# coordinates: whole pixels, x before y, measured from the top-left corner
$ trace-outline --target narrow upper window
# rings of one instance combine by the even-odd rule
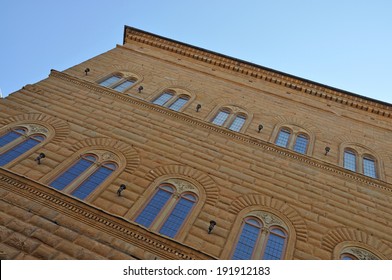
[[[188,192],[178,194],[176,189],[174,186],[167,184],[161,184],[157,189],[152,197],[134,221],[146,227],[157,231],[162,234],[172,238],[176,236],[181,228],[184,224],[192,209],[197,201],[197,197],[194,193]]]
[[[243,113],[233,113],[231,109],[225,108],[224,108],[219,110],[212,120],[212,123],[221,126],[225,127],[233,131],[239,132],[242,128],[246,121],[246,115]]]
[[[136,81],[136,79],[130,78],[123,78],[122,76],[118,75],[113,75],[98,83],[102,86],[108,87],[120,92],[123,92],[130,88]]]
[[[84,199],[88,197],[94,190],[106,180],[117,167],[117,165],[113,163],[109,162],[98,162],[98,157],[94,155],[84,155],[76,162],[64,172],[49,184],[51,186],[59,190],[63,190],[67,192],[80,199]]]
[[[349,150],[346,150],[344,153],[344,168],[345,168],[352,171],[356,172],[357,168],[356,167],[357,156],[356,155],[353,151]]]
[[[183,95],[179,95],[175,92],[174,91],[172,92],[165,92],[160,95],[156,98],[154,100],[152,103],[155,104],[165,107],[167,107],[172,110],[176,111],[180,111],[190,99],[189,96]]]
[[[169,109],[176,111],[178,111],[186,104],[189,99],[190,98],[186,96],[182,96],[180,97],[174,102],[169,106]]]
[[[283,259],[285,254],[288,236],[285,229],[282,227],[283,223],[279,218],[271,214],[265,212],[257,211],[258,217],[252,216],[246,217],[243,221],[241,231],[238,237],[232,257],[232,259],[244,260],[251,259],[255,259],[276,260]]]
[[[246,117],[242,115],[237,115],[229,127],[230,130],[237,131],[237,132],[240,131],[240,130],[244,124],[246,120]]]
[[[291,133],[288,129],[283,128],[283,129],[280,130],[277,138],[275,144],[282,147],[287,147],[288,145],[289,140]]]
[[[45,135],[39,134],[33,134],[29,132],[26,128],[15,128],[0,137],[0,166],[3,166],[9,163],[28,151],[45,140]]]
[[[153,104],[156,104],[162,106],[166,104],[173,96],[173,94],[171,93],[164,92],[166,93],[163,93],[153,101]]]
[[[213,123],[217,125],[218,125],[222,126],[225,122],[229,116],[230,114],[229,112],[223,111],[219,111],[217,115],[214,118],[212,122]]]
[[[364,157],[363,158],[363,171],[364,175],[374,178],[376,178],[377,177],[376,172],[376,167],[375,160],[372,158],[366,156]]]
[[[295,151],[302,154],[306,154],[307,149],[309,140],[307,136],[303,134],[301,134],[296,137],[296,138],[294,146],[294,151]]]

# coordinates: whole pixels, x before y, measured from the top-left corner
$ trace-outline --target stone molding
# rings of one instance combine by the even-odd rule
[[[358,246],[358,244],[362,244],[362,246],[367,246],[367,248],[371,248],[382,254],[385,258],[392,259],[392,248],[382,241],[377,237],[372,234],[367,233],[358,229],[351,228],[347,227],[340,227],[329,231],[322,239],[322,248],[332,253],[339,244],[343,244],[344,242],[348,242],[353,243],[348,247]]]
[[[92,227],[132,244],[163,259],[181,259],[185,260],[202,259],[215,259],[213,257],[177,242],[157,235],[144,229],[138,225],[121,217],[116,216],[77,200],[67,195],[48,187],[0,168],[0,187],[34,201],[35,202]]]
[[[126,161],[125,164],[125,170],[131,174],[138,166],[140,162],[139,154],[131,145],[124,143],[120,141],[109,138],[88,138],[72,145],[70,148],[71,151],[76,152],[87,149],[91,150],[94,149],[100,149],[116,151],[123,155]]]
[[[296,232],[297,239],[306,242],[308,238],[308,232],[306,224],[302,217],[298,213],[297,211],[286,203],[275,198],[272,198],[264,195],[256,194],[250,194],[239,197],[234,201],[230,204],[229,212],[236,215],[241,211],[252,206],[259,206],[264,207],[267,209],[273,209],[280,213],[284,216],[290,221],[294,228]]]
[[[194,126],[198,126],[224,135],[233,139],[241,141],[258,147],[264,150],[286,158],[290,158],[320,169],[343,176],[350,180],[387,192],[390,194],[392,193],[392,187],[389,183],[368,177],[362,174],[349,171],[342,167],[325,162],[275,145],[257,138],[223,128],[203,120],[199,120],[180,112],[176,112],[167,108],[150,103],[128,95],[120,94],[116,91],[109,88],[106,88],[94,83],[74,77],[68,74],[52,70],[50,76],[56,78],[93,90],[98,94],[104,94],[146,109],[148,110],[155,111],[180,120],[189,123]],[[37,88],[40,86],[34,86]]]
[[[174,177],[180,175],[186,177],[191,178],[196,181],[204,188],[206,195],[206,199],[205,203],[209,205],[214,206],[218,200],[219,194],[219,190],[214,180],[204,173],[194,168],[188,166],[176,165],[164,165],[166,166],[161,166],[154,169],[150,170],[148,174],[146,174],[146,178],[151,181],[153,181],[158,178],[167,175],[171,175]],[[165,181],[166,182],[170,182],[170,179]]]
[[[61,119],[43,114],[39,113],[31,113],[29,114],[25,114],[13,116],[5,119],[1,120],[0,124],[4,126],[9,124],[13,124],[18,125],[18,124],[25,125],[39,125],[44,126],[49,125],[53,128],[54,132],[54,136],[51,140],[52,143],[61,143],[69,134],[70,129],[68,123]],[[37,86],[33,86],[39,90]]]
[[[259,79],[285,87],[289,89],[303,92],[307,94],[365,111],[389,118],[392,118],[392,107],[389,103],[378,102],[369,98],[314,82],[261,66],[213,52],[146,32],[131,27],[125,26],[124,35],[124,44],[133,41],[148,45],[180,55],[184,56],[225,69]]]

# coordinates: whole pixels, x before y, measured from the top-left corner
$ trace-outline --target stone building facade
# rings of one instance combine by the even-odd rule
[[[28,85],[0,101],[0,187],[0,253],[2,259],[328,259],[392,259],[392,128],[392,105],[371,99],[179,42],[126,26],[122,45],[62,72],[52,70],[48,78],[35,84]]]

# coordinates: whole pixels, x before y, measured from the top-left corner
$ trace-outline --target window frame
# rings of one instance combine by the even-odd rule
[[[120,93],[124,93],[135,86],[138,82],[138,78],[134,76],[125,77],[123,74],[119,73],[114,73],[110,75],[109,75],[102,79],[98,81],[98,84],[103,87],[107,88],[112,89]],[[114,82],[107,85],[103,85],[101,84],[114,77],[120,78],[118,80]],[[122,90],[117,90],[116,88],[126,82],[132,82],[132,84],[126,87]]]
[[[192,183],[186,183],[178,186],[178,181],[185,182],[187,181],[180,179],[167,179],[158,184],[146,195],[146,199],[137,202],[133,208],[138,210],[133,212],[130,208],[130,213],[134,213],[130,219],[136,223],[158,234],[160,234],[168,238],[179,240],[183,240],[188,232],[184,229],[189,229],[191,223],[196,217],[197,212],[199,212],[202,205],[200,199],[200,194]],[[160,232],[165,223],[170,217],[172,215],[175,208],[182,198],[186,199],[186,195],[192,195],[194,201],[182,223],[178,228],[176,234],[172,237]],[[153,219],[149,226],[144,225],[136,221],[157,194],[159,190],[165,186],[173,189],[174,191],[171,195],[166,203],[162,207]]]
[[[31,139],[37,142],[36,144],[29,148],[25,151],[17,156],[13,158],[1,166],[6,168],[11,166],[17,162],[31,155],[38,149],[48,140],[47,129],[40,125],[38,125],[40,128],[46,130],[45,132],[41,131],[37,132],[32,129],[31,130],[31,126],[38,126],[35,124],[28,124],[24,125],[18,125],[9,128],[3,131],[0,137],[5,136],[13,132],[14,133],[19,134],[19,136],[15,138],[11,141],[5,144],[4,146],[0,147],[0,157],[4,156],[4,154],[8,153],[14,150],[24,144]],[[23,130],[24,133],[19,132],[18,130]],[[41,136],[44,139],[36,139]]]
[[[247,125],[249,119],[248,114],[238,108],[233,106],[229,107],[225,106],[221,107],[217,110],[215,112],[210,119],[210,123],[214,124],[214,125],[228,129],[235,132],[243,132],[245,129]],[[239,129],[233,129],[232,127],[235,122],[238,118],[242,118],[244,120]],[[220,113],[224,113],[228,115],[227,116],[221,124],[215,122]]]
[[[341,159],[341,165],[344,169],[360,174],[369,178],[376,179],[382,179],[381,174],[382,176],[380,163],[377,156],[375,156],[365,148],[357,145],[349,145],[342,148]],[[346,167],[345,162],[345,158],[346,154],[351,154],[355,155],[355,170],[350,169]],[[367,160],[373,162],[372,168],[374,169],[374,176],[370,176],[373,174],[367,174],[366,169],[365,171],[366,166],[365,161]]]
[[[108,159],[102,159],[102,156],[93,152],[86,152],[75,158],[67,163],[56,176],[51,179],[47,184],[51,187],[57,190],[68,194],[78,199],[85,201],[89,201],[93,199],[98,191],[104,186],[108,184],[119,170],[120,165],[114,160]],[[114,169],[108,168],[112,171],[108,176],[97,185],[94,188],[86,197],[80,198],[72,193],[76,191],[96,173],[99,169],[108,164],[112,164],[116,167]],[[51,185],[58,179],[63,176],[82,159],[84,159],[92,163],[91,165],[76,176],[75,178],[62,188],[60,189]],[[95,158],[95,162],[89,159],[86,158],[90,157]]]
[[[310,154],[313,147],[314,138],[308,132],[301,128],[293,125],[289,126],[288,125],[284,125],[277,128],[276,129],[275,136],[272,138],[275,145],[284,148],[291,150],[299,154],[305,155],[309,155]],[[289,134],[286,146],[280,145],[277,143],[281,134],[281,132],[285,132]],[[307,140],[305,150],[306,151],[302,152],[295,147],[297,147],[298,139],[302,138]]]
[[[190,95],[176,91],[176,90],[169,89],[161,92],[152,99],[151,103],[158,106],[167,108],[173,111],[177,112],[181,112],[187,107],[191,100],[191,95]],[[174,104],[180,100],[181,99],[186,99],[186,102],[182,104],[182,106],[177,109],[178,108],[172,109],[174,108],[171,108]],[[159,99],[165,94],[170,95],[171,95],[164,103],[160,104],[155,102]]]
[[[288,229],[284,228],[283,225],[286,226],[283,221],[282,221],[274,215],[275,219],[279,220],[279,224],[270,224],[263,220],[263,218],[255,215],[251,213],[242,219],[240,229],[236,236],[233,248],[231,250],[229,257],[232,260],[239,244],[239,241],[243,233],[244,227],[248,220],[256,220],[261,226],[259,230],[258,236],[250,258],[252,260],[263,260],[270,236],[271,236],[271,231],[275,229],[282,231],[285,235],[283,248],[282,248],[280,260],[284,260],[288,252],[288,248],[289,236]]]

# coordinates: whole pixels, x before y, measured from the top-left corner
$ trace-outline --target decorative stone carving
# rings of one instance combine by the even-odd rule
[[[288,230],[287,226],[276,216],[273,214],[262,211],[256,211],[249,214],[259,217],[263,222],[265,226],[269,228],[270,227],[274,225],[276,225]]]
[[[353,255],[359,259],[360,260],[379,260],[379,258],[375,255],[368,251],[367,250],[356,247],[351,247],[344,250],[343,253],[347,253]]]
[[[175,186],[177,190],[178,193],[180,194],[187,191],[196,192],[197,194],[197,189],[190,183],[184,180],[178,179],[170,179],[166,181],[166,182]]]
[[[38,133],[47,135],[49,131],[48,130],[48,129],[40,125],[36,124],[27,124],[26,126],[28,129],[29,134],[34,134]]]

